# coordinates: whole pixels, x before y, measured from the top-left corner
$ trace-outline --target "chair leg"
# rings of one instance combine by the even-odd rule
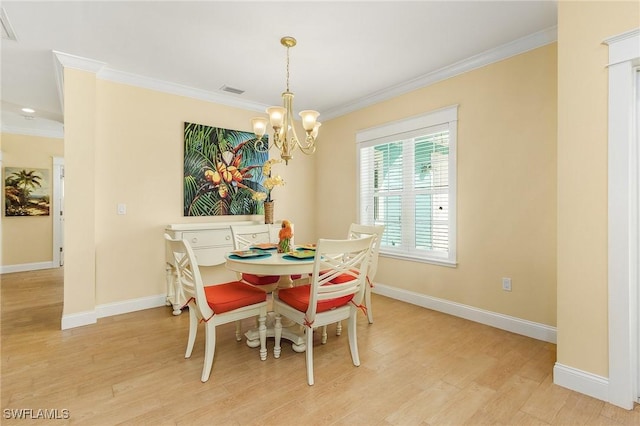
[[[194,345],[196,339],[198,324],[198,320],[195,307],[188,307],[190,320],[189,329],[188,342],[185,354],[185,358],[190,358],[191,356]]]
[[[259,324],[258,331],[259,329],[260,351],[260,357],[262,361],[266,360],[267,356],[266,341],[267,334],[266,319],[266,312],[262,312],[260,316],[258,322],[259,320]]]
[[[241,333],[241,321],[239,320],[238,319],[235,323],[236,326],[235,331],[236,341],[240,342],[242,340]]]
[[[370,286],[367,282],[366,284],[365,295],[365,302],[364,304],[366,308],[367,316],[369,324],[373,324],[373,315],[371,299],[371,295],[372,291]]]
[[[356,367],[360,365],[359,355],[357,343],[356,325],[357,323],[357,312],[356,308],[351,308],[351,314],[348,320],[348,336],[350,349],[353,363]]]
[[[327,340],[327,327],[326,325],[321,327],[321,344],[326,344]]]
[[[336,336],[340,336],[342,332],[342,322],[340,321],[338,321],[336,325]]]
[[[205,326],[206,335],[205,342],[205,354],[204,365],[201,380],[204,383],[209,379],[212,367],[214,357],[215,353],[216,335],[216,331],[215,326],[211,323],[206,323]]]
[[[274,334],[275,341],[274,348],[274,358],[279,358],[281,353],[281,339],[282,331],[281,314],[276,313],[275,317]]]
[[[314,385],[313,360],[313,328],[308,327],[305,329],[306,345],[306,359],[307,375],[308,383],[310,386]]]

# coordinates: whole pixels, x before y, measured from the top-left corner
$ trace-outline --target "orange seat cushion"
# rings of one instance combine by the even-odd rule
[[[351,281],[355,278],[351,275],[346,273],[337,276],[329,281],[330,283],[337,284],[345,283],[346,282]],[[320,272],[320,275],[324,275],[330,271],[326,270]],[[359,271],[355,270],[353,270],[353,271],[356,276],[359,275]]]
[[[278,292],[279,299],[291,306],[295,309],[302,312],[306,312],[308,308],[310,295],[310,285],[303,285],[296,287],[283,289]],[[324,312],[344,305],[352,301],[354,294],[349,295],[327,300],[319,301],[317,307],[316,312]]]
[[[243,273],[242,275],[242,279],[247,282],[251,284],[260,286],[261,285],[266,285],[273,284],[279,281],[280,276],[265,276]]]
[[[205,293],[208,304],[215,313],[219,314],[250,305],[266,301],[267,296],[265,292],[248,284],[237,281],[205,287]]]

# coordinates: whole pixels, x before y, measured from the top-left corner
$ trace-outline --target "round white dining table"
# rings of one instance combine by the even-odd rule
[[[227,269],[237,272],[244,273],[249,273],[259,275],[275,275],[286,276],[302,274],[309,274],[313,272],[314,258],[300,259],[288,259],[286,254],[268,251],[269,256],[259,257],[239,257],[230,252],[225,255]]]
[[[314,265],[314,257],[304,259],[288,258],[286,254],[278,253],[274,250],[268,252],[269,256],[253,257],[240,257],[230,252],[225,255],[225,264],[226,268],[232,271],[240,273],[248,273],[258,275],[278,275],[284,278],[279,285],[280,288],[284,287],[291,286],[290,275],[303,275],[312,273]],[[296,325],[287,326],[283,321],[282,338],[291,341],[293,350],[297,352],[304,352],[306,348],[303,329]],[[255,347],[259,346],[259,334],[257,330],[253,329],[245,332],[246,342],[249,347]],[[274,337],[275,333],[273,323],[273,315],[269,315],[267,321],[267,337]]]

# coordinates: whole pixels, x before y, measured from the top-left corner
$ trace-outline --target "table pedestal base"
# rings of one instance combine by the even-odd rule
[[[304,330],[299,325],[294,323],[287,325],[288,320],[282,316],[282,321],[283,325],[282,330],[282,339],[289,340],[292,344],[292,349],[296,352],[301,353],[306,351],[306,345],[304,337]],[[249,330],[245,333],[247,347],[255,348],[260,346],[259,333],[257,328]],[[267,318],[267,338],[275,337],[274,322],[275,324],[275,316],[273,312],[269,312]]]

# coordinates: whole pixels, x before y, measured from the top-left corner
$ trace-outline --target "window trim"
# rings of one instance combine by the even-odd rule
[[[393,142],[422,135],[429,130],[439,126],[447,126],[449,131],[449,214],[448,218],[449,244],[449,252],[441,257],[436,254],[418,255],[406,252],[396,252],[392,249],[386,249],[381,247],[379,256],[451,267],[457,267],[457,178],[457,114],[458,104],[451,106],[377,126],[357,131],[356,136],[356,157],[357,179],[356,185],[357,213],[358,219],[362,221],[361,210],[361,183],[360,179],[361,167],[361,149],[385,143]]]

